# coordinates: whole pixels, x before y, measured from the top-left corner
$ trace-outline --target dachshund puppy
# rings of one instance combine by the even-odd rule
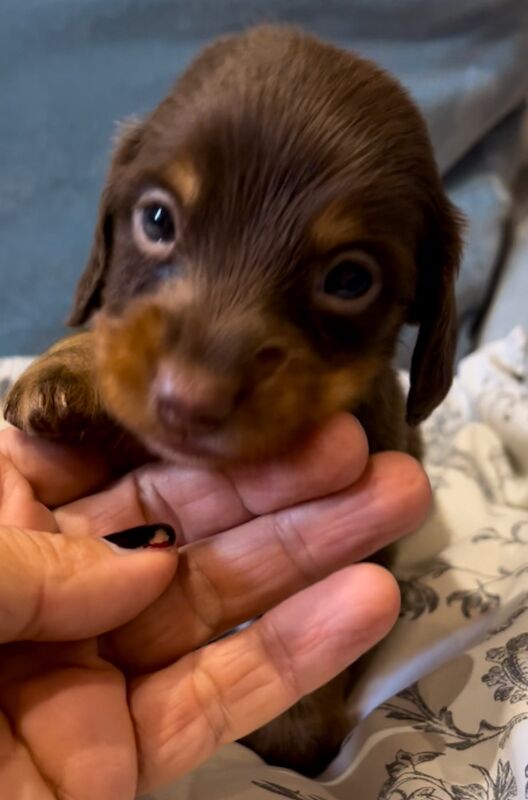
[[[21,429],[51,437],[87,440],[125,430],[152,457],[200,460],[215,464],[268,457],[288,449],[339,408],[355,412],[365,428],[372,452],[393,449],[420,454],[417,426],[444,397],[451,383],[456,333],[454,283],[461,249],[459,217],[444,194],[423,120],[406,92],[387,74],[369,62],[288,27],[265,26],[219,40],[203,52],[149,117],[123,128],[103,192],[91,255],[77,291],[70,324],[92,323],[88,330],[61,342],[34,363],[14,387],[7,401],[6,418]],[[335,754],[346,732],[345,677],[339,677],[246,741],[268,761],[316,775]],[[404,400],[391,364],[399,331],[405,322],[420,326],[412,361],[409,396]]]

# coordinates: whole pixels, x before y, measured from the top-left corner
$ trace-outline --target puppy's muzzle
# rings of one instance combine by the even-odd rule
[[[250,385],[256,388],[260,382],[270,378],[288,358],[285,348],[275,343],[261,346],[253,355],[249,362],[236,370],[212,370],[197,364],[186,363],[177,356],[164,358],[155,371],[150,390],[150,402],[157,420],[167,432],[195,434],[211,433],[221,428],[250,390]]]

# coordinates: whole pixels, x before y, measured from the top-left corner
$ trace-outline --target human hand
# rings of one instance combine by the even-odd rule
[[[205,469],[157,465],[144,468],[92,496],[81,498],[107,477],[100,459],[26,438],[13,431],[0,434],[2,500],[0,510],[0,561],[7,576],[0,585],[0,637],[4,643],[0,657],[0,707],[5,715],[0,727],[0,747],[12,755],[0,780],[1,792],[17,798],[23,785],[37,798],[132,798],[134,793],[171,781],[209,756],[219,745],[246,735],[334,676],[373,645],[390,629],[398,612],[398,591],[391,575],[377,566],[354,563],[420,524],[428,509],[430,488],[420,467],[405,455],[383,454],[368,460],[364,435],[355,421],[344,415],[335,418],[295,455],[278,463],[220,473]],[[171,523],[177,531],[180,553],[143,550],[119,559],[95,537],[152,521]],[[235,624],[272,608],[246,630],[211,644],[205,644]],[[65,537],[35,531],[63,531]]]

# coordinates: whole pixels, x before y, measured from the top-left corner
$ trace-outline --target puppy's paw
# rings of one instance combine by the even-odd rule
[[[85,440],[91,434],[108,425],[109,421],[102,409],[94,386],[92,373],[84,370],[77,371],[51,358],[44,357],[28,369],[16,382],[8,393],[4,407],[4,417],[9,423],[25,432],[51,439],[79,442]]]

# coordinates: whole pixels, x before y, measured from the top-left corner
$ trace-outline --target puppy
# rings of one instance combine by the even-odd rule
[[[266,26],[217,41],[199,56],[150,116],[123,128],[103,191],[92,251],[78,287],[70,323],[76,327],[91,321],[90,329],[56,345],[24,374],[7,399],[6,418],[19,428],[51,437],[89,439],[125,430],[151,456],[222,463],[268,457],[293,447],[310,430],[339,409],[354,411],[365,428],[372,452],[391,449],[421,454],[416,427],[444,397],[451,383],[456,331],[454,283],[461,250],[459,217],[442,190],[424,122],[406,92],[390,76],[371,63],[290,28]],[[314,775],[335,755],[346,732],[345,676],[340,677],[246,741],[267,760]],[[419,325],[406,403],[390,363],[403,323]]]

